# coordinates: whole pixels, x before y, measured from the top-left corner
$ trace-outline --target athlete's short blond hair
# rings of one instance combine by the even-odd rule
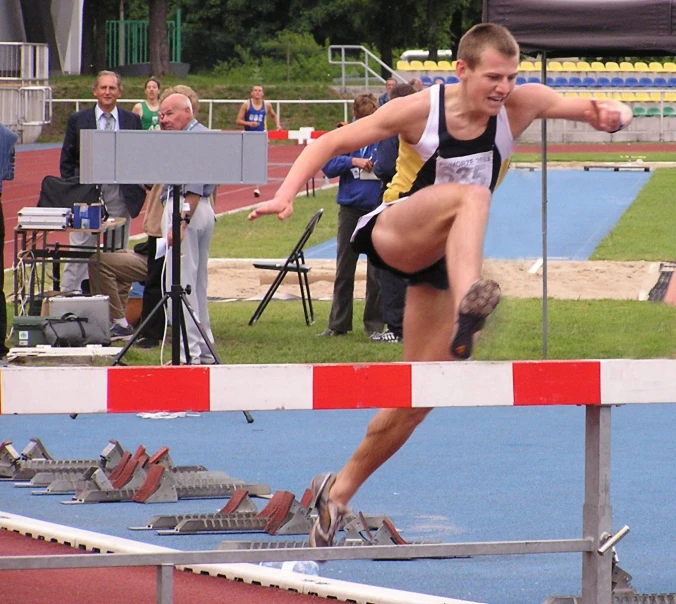
[[[481,23],[473,27],[464,34],[460,41],[458,49],[457,58],[464,61],[470,69],[474,69],[479,64],[483,51],[487,48],[492,48],[504,56],[509,58],[518,57],[520,53],[519,45],[511,33],[503,26],[491,23]]]

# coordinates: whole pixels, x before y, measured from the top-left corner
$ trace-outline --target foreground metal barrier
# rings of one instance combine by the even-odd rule
[[[179,565],[296,560],[332,560],[442,558],[464,556],[580,552],[582,556],[581,604],[613,604],[614,545],[630,531],[625,525],[613,535],[610,487],[611,415],[612,405],[634,403],[676,403],[676,360],[608,360],[600,361],[561,361],[498,363],[433,363],[357,365],[279,365],[143,368],[75,368],[83,395],[80,401],[66,385],[61,393],[52,375],[63,368],[31,368],[2,370],[2,413],[87,412],[126,412],[157,411],[154,401],[161,400],[165,410],[177,410],[184,400],[191,400],[191,410],[212,410],[329,409],[379,407],[386,401],[389,407],[585,405],[585,493],[582,511],[582,537],[561,540],[431,544],[382,546],[378,545],[325,548],[296,547],[289,549],[260,544],[232,542],[224,551],[50,556],[0,557],[0,570],[126,566],[157,566],[159,603],[172,602],[172,568]],[[38,391],[41,384],[50,384],[53,396],[47,403]]]

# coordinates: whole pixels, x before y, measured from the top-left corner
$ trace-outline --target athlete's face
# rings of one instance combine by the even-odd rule
[[[145,85],[145,92],[147,100],[157,100],[159,96],[160,89],[157,83],[151,80]]]
[[[482,52],[480,60],[474,69],[470,69],[464,62],[460,62],[459,69],[460,76],[466,87],[469,97],[476,108],[492,115],[496,115],[504,104],[507,98],[514,88],[518,72],[519,62],[518,56],[508,58],[492,48],[487,48]]]
[[[263,88],[260,86],[254,86],[252,89],[251,95],[253,99],[259,100],[263,98],[264,94]]]

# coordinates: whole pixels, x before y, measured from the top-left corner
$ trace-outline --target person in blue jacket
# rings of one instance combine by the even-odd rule
[[[359,218],[373,210],[379,205],[381,183],[372,172],[376,157],[378,143],[374,143],[347,154],[337,156],[323,166],[322,170],[328,178],[340,177],[336,202],[340,205],[338,217],[336,270],[332,303],[328,328],[319,336],[341,336],[352,330],[355,271],[359,255],[353,250],[350,239]],[[378,270],[369,260],[367,264],[367,274],[366,295],[363,322],[366,333],[370,335],[384,331],[380,307]],[[353,115],[355,121],[374,113],[378,107],[376,97],[371,94],[361,94],[353,101]]]
[[[2,184],[4,180],[14,180],[14,163],[15,153],[14,148],[19,136],[0,123],[0,233],[2,245],[0,248],[0,266],[4,267],[4,251],[5,229],[4,217],[2,207]],[[9,350],[5,343],[7,331],[7,313],[6,300],[4,290],[4,280],[0,285],[0,362],[4,363],[7,354]]]

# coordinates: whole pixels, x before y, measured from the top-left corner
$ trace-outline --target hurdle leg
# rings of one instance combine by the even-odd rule
[[[586,406],[585,448],[585,499],[583,509],[583,537],[592,539],[595,545],[591,552],[583,552],[582,573],[582,604],[612,604],[612,551],[608,551],[605,555],[601,555],[596,551],[601,544],[603,535],[610,535],[612,531],[612,507],[610,503],[610,450],[611,428],[611,408],[607,406]]]

